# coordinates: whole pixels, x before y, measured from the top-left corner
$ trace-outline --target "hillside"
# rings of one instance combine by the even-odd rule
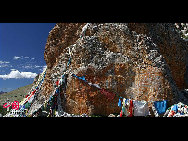
[[[0,91],[0,95],[5,93],[7,92]]]
[[[10,92],[5,93],[0,95],[0,105],[4,105],[2,104],[6,103],[6,101],[8,98],[10,102],[18,101],[20,102],[27,94],[30,90],[32,86],[32,84],[28,85],[27,85],[23,87],[21,87],[17,89]]]

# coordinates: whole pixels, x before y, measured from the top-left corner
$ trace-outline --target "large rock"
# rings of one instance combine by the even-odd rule
[[[101,115],[108,115],[112,113],[119,113],[121,109],[117,105],[119,96],[136,100],[147,100],[150,108],[152,101],[163,100],[168,100],[170,105],[171,105],[178,101],[187,102],[185,98],[180,91],[178,91],[188,87],[184,78],[186,72],[186,60],[185,60],[187,52],[186,45],[180,36],[173,24],[167,24],[123,23],[118,24],[114,23],[99,24],[69,23],[58,23],[52,30],[49,35],[45,49],[45,58],[47,65],[47,71],[40,95],[45,96],[47,99],[54,90],[56,80],[60,79],[61,74],[67,70],[79,76],[85,76],[86,80],[91,83],[96,84],[112,93],[116,94],[114,99],[110,100],[101,93],[99,89],[89,85],[86,83],[70,75],[70,72],[67,76],[67,85],[66,90],[61,90],[62,106],[66,112],[76,114],[81,114],[85,113],[90,115],[94,114]],[[72,50],[72,58],[71,65],[67,68],[65,68],[70,56],[68,51]]]
[[[186,66],[186,62],[187,50],[185,42],[181,39],[181,35],[177,32],[174,24],[169,24],[171,23],[165,24],[144,24],[142,23],[138,24],[132,23],[128,24],[128,25],[130,29],[135,31],[140,34],[145,34],[153,39],[153,42],[156,44],[160,51],[160,53],[165,59],[168,65],[170,70],[171,70],[172,76],[177,85],[179,89],[184,89],[188,87],[188,84],[185,82],[184,77],[185,79]]]

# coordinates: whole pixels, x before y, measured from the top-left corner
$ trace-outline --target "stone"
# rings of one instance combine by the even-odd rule
[[[163,100],[168,100],[170,106],[178,101],[187,102],[187,101],[181,90],[188,88],[188,83],[184,79],[186,72],[186,67],[187,45],[181,37],[174,24],[170,23],[106,23],[102,24],[96,23],[92,23],[88,24],[84,23],[57,23],[49,34],[45,48],[44,56],[47,66],[46,77],[42,86],[41,94],[48,98],[50,94],[54,91],[54,83],[63,73],[67,71],[67,85],[66,90],[61,90],[61,97],[62,101],[66,101],[62,105],[67,113],[81,115],[85,113],[89,116],[92,115],[103,115],[107,116],[113,113],[120,113],[121,108],[117,106],[119,96],[136,100],[154,101]],[[115,94],[115,98],[110,101],[100,92],[100,88],[103,88],[110,92]],[[78,76],[85,76],[86,80],[91,84],[97,84],[98,88],[88,84],[70,75],[72,73]],[[71,57],[71,63],[69,67],[66,66],[70,57]],[[71,55],[69,50],[73,50]],[[149,105],[151,111],[151,102]],[[65,93],[67,97],[63,97]]]
[[[111,114],[107,117],[117,117],[113,114]]]

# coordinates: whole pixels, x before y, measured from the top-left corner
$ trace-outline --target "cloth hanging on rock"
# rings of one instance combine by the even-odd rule
[[[178,107],[176,103],[175,105],[173,105],[172,109],[170,109],[177,113],[178,111]]]
[[[128,108],[129,110],[130,103],[129,105],[129,100],[124,98],[123,97],[122,106],[122,111],[125,116],[129,116],[130,114]]]
[[[35,89],[34,92],[33,90],[31,94],[34,95],[36,91]]]
[[[85,77],[83,75],[82,77],[78,77],[78,79],[80,79],[84,81],[86,81]]]
[[[99,85],[97,84],[91,84],[94,86],[100,89],[101,89]]]
[[[34,95],[32,95],[28,101],[28,103],[32,103],[33,99],[34,99]]]
[[[121,107],[122,101],[121,103],[121,98],[119,98],[118,107]]]
[[[35,89],[33,92],[32,90],[30,97],[29,95],[29,99],[28,97],[26,102],[30,101],[28,102],[31,103],[33,101],[35,92],[37,91]]]
[[[129,100],[129,113],[128,117],[132,117],[133,115],[133,100]]]
[[[60,92],[58,87],[56,90],[57,95],[59,92]]]
[[[120,116],[121,118],[123,115],[123,111],[121,109]]]
[[[154,105],[159,115],[160,114],[164,114],[166,112],[167,106],[167,100],[163,100],[165,101],[156,101],[155,100]]]
[[[156,117],[159,117],[158,113],[154,105],[154,102],[152,105],[152,109],[154,113],[155,118]]]
[[[166,114],[168,114],[167,117],[187,117],[188,115],[188,106],[180,102],[179,103],[171,106],[169,112]]]
[[[125,115],[126,113],[126,111],[125,106],[122,106],[122,111]]]
[[[71,63],[71,58],[69,58],[69,60],[67,64],[68,67]]]
[[[99,85],[97,84],[93,84],[91,83],[86,81],[84,82],[88,82],[86,83],[90,86],[93,86],[99,89],[101,89]]]
[[[86,81],[85,77],[84,76],[80,77],[74,74],[71,75],[81,80]]]
[[[145,116],[149,115],[149,111],[148,104],[146,101],[139,101],[135,100],[134,102],[133,100],[134,108],[134,116]]]
[[[27,102],[24,106],[25,106],[25,109],[28,109],[29,108],[31,104]]]
[[[57,87],[59,85],[59,81],[57,79],[56,84]]]

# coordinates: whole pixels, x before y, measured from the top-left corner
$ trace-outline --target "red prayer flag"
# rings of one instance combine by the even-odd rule
[[[108,99],[113,100],[115,96],[115,94],[113,93],[111,93],[102,88],[100,91],[101,93],[105,95]]]
[[[25,103],[35,94],[36,90],[35,89],[32,93],[31,91],[31,94],[29,98],[25,101]],[[28,97],[27,95],[26,99]]]
[[[133,102],[134,101],[130,100],[129,113],[130,113],[129,117],[132,117],[133,115]]]
[[[121,109],[120,116],[121,118],[123,114],[122,110]]]
[[[35,89],[32,93],[32,96],[36,91]]]
[[[57,87],[59,85],[59,81],[57,79],[56,84]]]

